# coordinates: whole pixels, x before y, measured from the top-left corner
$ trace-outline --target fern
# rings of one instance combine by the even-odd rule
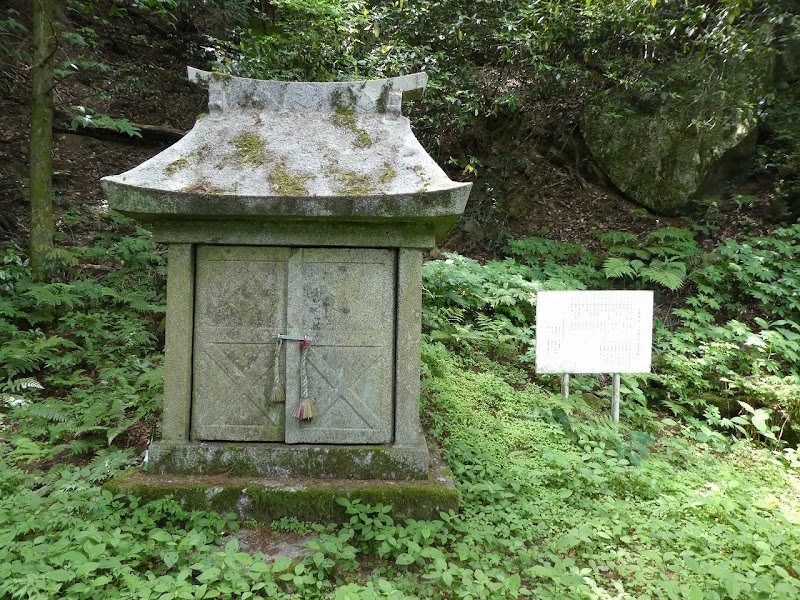
[[[63,283],[32,283],[27,285],[23,295],[33,300],[39,308],[57,308],[61,307],[72,308],[84,306],[85,300],[83,297],[76,293],[72,285]]]
[[[634,256],[642,260],[646,260],[651,257],[651,253],[646,249],[636,248],[628,246],[613,245],[607,250],[611,253],[626,256]]]
[[[665,240],[686,241],[693,241],[695,235],[691,230],[683,228],[667,227],[653,231],[646,236],[646,240],[667,241]]]
[[[40,460],[46,459],[53,455],[55,451],[52,447],[25,437],[16,437],[12,440],[13,450],[4,456],[9,464],[13,465],[21,463],[29,463]]]
[[[607,258],[603,265],[603,270],[607,278],[626,277],[634,278],[637,274],[635,269],[631,265],[631,260],[626,258],[616,257]]]
[[[27,315],[27,313],[23,311],[13,302],[11,300],[0,297],[0,316],[9,319],[24,319]]]
[[[665,228],[646,235],[644,245],[634,236],[626,232],[606,232],[598,236],[604,243],[611,244],[608,251],[623,256],[612,256],[606,259],[603,265],[603,272],[607,278],[628,277],[639,283],[654,283],[674,291],[682,287],[687,277],[689,265],[701,251],[694,239],[694,235],[690,230],[675,228]]]
[[[44,386],[36,379],[32,377],[23,377],[25,378],[11,379],[0,386],[3,391],[18,392],[28,389],[44,389]]]
[[[596,237],[603,243],[610,246],[614,245],[619,246],[634,246],[639,242],[637,236],[628,232],[616,231],[608,231],[606,232],[600,232],[596,233]]]
[[[48,402],[36,403],[28,405],[22,409],[22,415],[28,417],[32,417],[44,420],[53,423],[68,423],[71,419],[70,415],[60,407]]]
[[[87,454],[98,449],[99,445],[97,441],[98,440],[82,438],[80,439],[73,439],[66,443],[62,447],[67,453],[74,456]]]
[[[686,267],[685,263],[674,261],[653,261],[648,268],[647,266],[640,271],[640,276],[646,280],[663,286],[673,291],[681,288],[686,280]]]
[[[123,468],[130,466],[132,462],[130,452],[122,452],[114,450],[103,449],[98,452],[87,466],[83,470],[87,475],[87,480],[97,483],[105,480]]]
[[[48,267],[52,270],[64,271],[72,267],[76,267],[79,263],[79,255],[74,251],[57,246],[48,250],[46,254],[45,261]]]
[[[672,246],[646,246],[645,251],[648,258],[655,256],[656,257],[684,257],[686,253],[683,249]]]

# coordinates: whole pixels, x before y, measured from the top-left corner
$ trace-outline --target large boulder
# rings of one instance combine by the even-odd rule
[[[688,59],[653,72],[650,76],[650,84],[615,88],[588,101],[581,118],[582,133],[596,161],[614,184],[631,199],[661,214],[678,215],[686,213],[696,199],[717,193],[725,181],[738,174],[746,173],[756,144],[758,105],[772,85],[774,62],[765,55],[741,61],[715,61],[707,57]]]

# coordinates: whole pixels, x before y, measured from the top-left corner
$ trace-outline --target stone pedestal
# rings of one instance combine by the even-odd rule
[[[421,90],[424,74],[378,81],[321,84],[268,82],[225,77],[190,70],[191,77],[210,86],[210,112],[180,142],[130,172],[102,180],[111,208],[149,223],[156,241],[169,245],[164,410],[161,439],[149,448],[152,473],[163,476],[216,476],[411,481],[430,480],[430,458],[419,420],[420,329],[422,252],[444,235],[463,210],[471,185],[451,182],[413,137],[408,120],[399,113],[402,94]],[[314,407],[312,418],[297,407]]]

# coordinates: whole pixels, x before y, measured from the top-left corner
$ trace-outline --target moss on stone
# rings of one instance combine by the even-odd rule
[[[375,192],[376,184],[372,177],[368,174],[355,172],[355,171],[344,170],[332,165],[327,165],[324,170],[325,175],[334,181],[333,189],[336,193],[345,196],[360,196],[369,195]]]
[[[241,162],[257,165],[263,165],[265,161],[265,155],[266,141],[256,134],[244,134],[234,138],[232,142],[236,150],[236,156]]]
[[[189,162],[186,158],[182,158],[174,161],[165,167],[164,171],[168,174],[172,175],[183,169],[188,166]]]
[[[358,126],[354,111],[350,110],[338,110],[331,118],[331,122],[336,126],[340,128],[346,129],[355,135],[354,146],[364,148],[372,146],[373,141],[370,135],[363,129]]]
[[[237,508],[240,498],[248,494],[248,489],[239,486],[221,485],[209,486],[205,489],[205,500],[209,509],[222,513],[232,511],[237,513]]]
[[[294,174],[289,172],[283,163],[277,163],[268,177],[268,179],[274,190],[280,194],[287,196],[307,196],[309,193],[305,183],[315,177],[309,174]]]
[[[188,154],[186,157],[175,160],[164,168],[164,170],[167,174],[172,175],[189,166],[191,162],[200,162],[207,156],[210,149],[209,144],[204,144],[201,147]]]
[[[267,445],[254,448],[253,444],[245,443],[220,444],[176,446],[157,444],[151,448],[151,472],[155,475],[188,475],[195,474],[241,476],[282,476],[289,474],[300,477],[316,477],[340,479],[354,478],[359,479],[419,480],[427,476],[426,461],[420,458],[425,449],[397,451],[390,446],[381,445],[314,447],[302,448]]]
[[[336,88],[331,94],[330,99],[332,107],[338,112],[351,112],[354,110],[356,103],[356,96],[352,89],[348,88]]]
[[[397,177],[397,171],[391,167],[388,163],[384,163],[384,169],[378,177],[378,181],[383,185],[387,185]]]
[[[144,503],[170,496],[188,510],[211,510],[223,513],[235,512],[243,518],[251,518],[264,523],[285,517],[294,516],[300,520],[324,523],[333,522],[346,522],[349,517],[336,499],[344,496],[351,501],[358,499],[365,503],[391,505],[394,518],[436,519],[440,513],[458,509],[460,495],[454,487],[433,481],[394,483],[334,482],[329,485],[321,481],[287,481],[284,485],[262,484],[254,480],[219,479],[199,481],[195,478],[170,478],[168,481],[133,471],[110,481],[103,486],[114,494],[137,496]]]
[[[379,112],[385,113],[387,108],[388,98],[391,88],[387,83],[382,88],[381,94],[379,96],[376,102],[376,105]]]

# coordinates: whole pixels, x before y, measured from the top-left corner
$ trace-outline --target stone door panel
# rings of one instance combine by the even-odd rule
[[[197,255],[192,422],[192,440],[227,441],[285,441],[289,443],[374,444],[391,442],[393,429],[396,252],[392,250],[367,249],[200,246]],[[303,380],[319,411],[315,419],[300,422],[290,414],[303,397]],[[309,337],[312,341],[303,362],[299,342],[285,341],[278,356],[275,335],[281,334]],[[286,405],[270,403],[276,367],[286,396]]]
[[[391,443],[393,430],[394,388],[393,374],[395,327],[395,251],[383,249],[338,249],[310,248],[298,250],[290,260],[290,297],[300,299],[288,306],[288,326],[312,338],[305,365],[309,397],[314,399],[319,414],[313,420],[299,421],[287,414],[286,441],[290,443],[371,444]],[[302,397],[302,358],[299,347],[288,348],[288,377],[294,397]],[[287,404],[287,413],[291,412],[293,405]]]
[[[271,403],[276,367],[283,382],[285,366],[273,337],[286,328],[286,293],[288,248],[253,248],[214,246],[200,246],[197,253],[192,419],[192,439],[202,440],[249,441],[284,441],[284,405]]]

